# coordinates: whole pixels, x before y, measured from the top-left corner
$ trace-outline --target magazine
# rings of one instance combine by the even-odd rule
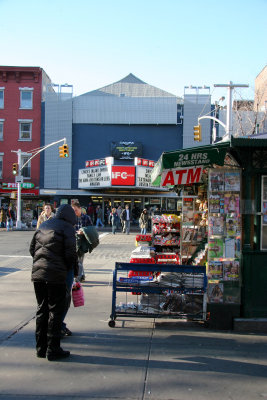
[[[213,279],[223,279],[223,263],[219,261],[209,261],[208,266],[208,278],[212,280]]]
[[[194,223],[194,214],[193,210],[183,210],[183,224],[187,226],[193,225]]]
[[[223,197],[220,193],[216,194],[211,194],[209,197],[209,212],[212,213],[220,213],[220,202]]]
[[[218,258],[222,258],[223,256],[223,252],[224,244],[223,239],[219,238],[210,238],[209,241],[209,258],[211,259]]]
[[[239,262],[238,260],[234,260],[232,261],[224,261],[223,264],[223,279],[226,280],[238,280],[239,278]]]
[[[225,258],[235,258],[236,245],[236,241],[235,238],[227,237],[225,239]]]
[[[225,194],[224,201],[224,212],[227,213],[232,213],[239,214],[240,206],[239,208],[240,199],[238,194]]]
[[[212,170],[214,171],[210,171],[209,180],[209,187],[210,191],[224,191],[224,172],[222,171],[216,171]]]
[[[194,236],[195,230],[194,228],[189,228],[189,227],[187,228],[183,228],[182,233],[182,240],[186,242],[189,242],[193,240]]]
[[[263,221],[264,225],[265,224],[267,223],[267,201],[264,201],[262,204]]]
[[[209,219],[209,235],[223,235],[224,233],[224,217],[220,215],[218,216],[210,216]]]
[[[227,213],[226,220],[226,235],[229,236],[235,236],[240,233],[240,227],[239,218],[236,217],[236,215],[228,214]]]
[[[239,172],[235,172],[231,171],[233,172],[225,172],[225,191],[240,191],[240,174]]]
[[[224,285],[224,299],[225,303],[229,303],[238,304],[241,302],[240,295],[240,288],[238,287],[225,284]]]
[[[222,303],[223,301],[223,284],[221,283],[210,283],[208,286],[208,301],[211,303]]]

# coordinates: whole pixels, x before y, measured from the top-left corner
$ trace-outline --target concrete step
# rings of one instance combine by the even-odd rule
[[[233,329],[234,331],[245,332],[249,332],[253,333],[256,332],[267,333],[267,318],[235,318],[234,320]]]

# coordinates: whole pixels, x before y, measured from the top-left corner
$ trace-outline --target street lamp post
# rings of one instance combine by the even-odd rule
[[[235,84],[231,81],[227,84],[214,84],[214,87],[224,87],[228,88],[227,107],[227,111],[226,130],[226,134],[225,136],[229,139],[231,138],[232,130],[233,130],[232,123],[232,90],[237,87],[249,87],[249,85],[247,84]]]

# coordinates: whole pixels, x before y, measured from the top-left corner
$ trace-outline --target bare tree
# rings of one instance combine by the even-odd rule
[[[249,136],[254,135],[258,133],[262,133],[266,130],[267,120],[267,112],[266,107],[262,108],[261,104],[263,103],[264,90],[260,90],[258,89],[255,93],[254,100],[245,100],[241,98],[240,100],[235,100],[233,106],[233,118],[234,132],[234,136]]]

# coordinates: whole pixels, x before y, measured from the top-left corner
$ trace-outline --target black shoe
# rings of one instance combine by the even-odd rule
[[[50,361],[54,361],[60,359],[66,358],[70,356],[70,352],[69,351],[65,351],[60,347],[56,350],[48,350],[46,354],[47,359]]]
[[[46,358],[46,350],[40,350],[36,352],[36,356],[39,358]]]
[[[72,332],[66,327],[62,329],[61,332],[61,337],[68,336],[72,336]]]
[[[85,281],[85,275],[82,275],[80,279],[80,283],[81,282]]]

